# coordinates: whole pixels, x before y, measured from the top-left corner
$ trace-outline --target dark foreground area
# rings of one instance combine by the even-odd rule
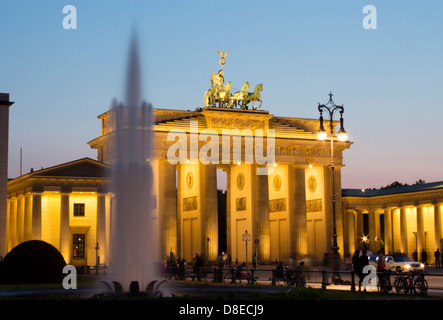
[[[161,288],[165,295],[152,298],[143,294],[132,296],[126,292],[119,295],[112,293],[96,277],[79,277],[77,290],[65,290],[59,285],[0,285],[0,306],[4,311],[10,309],[18,310],[22,313],[37,314],[46,314],[52,310],[74,310],[79,307],[85,307],[91,315],[112,316],[121,311],[140,312],[146,316],[157,314],[166,319],[194,319],[207,318],[218,319],[233,318],[268,319],[300,314],[309,310],[316,318],[321,315],[328,315],[335,310],[341,314],[350,312],[356,308],[363,310],[383,310],[384,314],[408,315],[417,310],[440,312],[443,302],[442,297],[418,296],[409,296],[390,294],[380,294],[376,292],[353,292],[341,290],[310,288],[290,288],[282,286],[250,285],[232,285],[177,281],[166,282]],[[359,318],[365,319],[365,313]]]

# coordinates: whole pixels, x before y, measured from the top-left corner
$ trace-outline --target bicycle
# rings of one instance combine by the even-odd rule
[[[240,284],[244,282],[248,283],[248,284],[256,281],[257,277],[253,279],[251,275],[250,274],[244,275],[240,274],[236,269],[232,268],[231,270],[226,273],[223,277],[223,282],[225,283],[229,283],[233,284],[238,282]]]
[[[420,270],[416,271],[414,271],[413,278],[413,283],[414,291],[416,294],[425,295],[427,294],[428,288],[428,284],[424,277],[424,272]]]
[[[395,289],[397,294],[404,294],[408,293],[410,285],[409,284],[409,280],[407,275],[402,274],[402,272],[401,268],[397,267],[396,271],[397,273],[396,277],[393,283],[393,285]]]
[[[279,272],[277,272],[274,268],[272,271],[272,278],[270,278],[271,282],[271,285],[274,286],[278,283],[279,285],[281,281],[285,286],[294,286],[295,281],[291,270],[287,268],[284,269]]]
[[[392,273],[390,270],[386,270],[382,271],[378,271],[382,273],[382,276],[378,278],[382,281],[379,281],[379,285],[378,286],[379,292],[388,293],[392,290],[393,286],[391,282],[390,277]]]
[[[427,293],[428,287],[428,283],[424,278],[424,274],[421,270],[416,271],[414,270],[406,274],[401,274],[401,271],[397,271],[398,275],[394,282],[394,286],[398,294],[419,294],[423,295]]]

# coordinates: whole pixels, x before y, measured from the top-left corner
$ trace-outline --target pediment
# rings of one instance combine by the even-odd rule
[[[33,176],[58,177],[82,177],[86,178],[109,177],[111,172],[110,171],[110,167],[107,165],[89,158],[84,158],[78,160],[66,163],[52,167],[36,171],[32,174]]]

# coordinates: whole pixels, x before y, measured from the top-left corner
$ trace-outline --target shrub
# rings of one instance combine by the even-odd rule
[[[63,268],[66,264],[63,257],[55,247],[43,241],[37,240],[32,240],[21,243],[11,250],[4,258],[0,266],[0,283],[7,284],[18,284],[57,283],[61,283],[64,277]]]

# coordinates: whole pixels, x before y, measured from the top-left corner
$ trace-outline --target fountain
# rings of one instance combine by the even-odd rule
[[[114,141],[114,154],[112,184],[116,204],[111,216],[111,246],[112,282],[115,294],[123,294],[123,288],[130,288],[130,293],[135,294],[140,292],[139,288],[145,286],[148,295],[157,295],[159,286],[162,282],[155,281],[157,277],[155,263],[155,247],[158,242],[154,238],[152,207],[153,207],[153,200],[151,188],[153,179],[151,167],[149,163],[150,155],[152,112],[152,106],[142,101],[141,78],[137,39],[135,32],[131,41],[129,53],[125,104],[113,102],[112,108],[115,112],[116,126]],[[108,289],[112,290],[111,284],[101,281],[106,284]]]

